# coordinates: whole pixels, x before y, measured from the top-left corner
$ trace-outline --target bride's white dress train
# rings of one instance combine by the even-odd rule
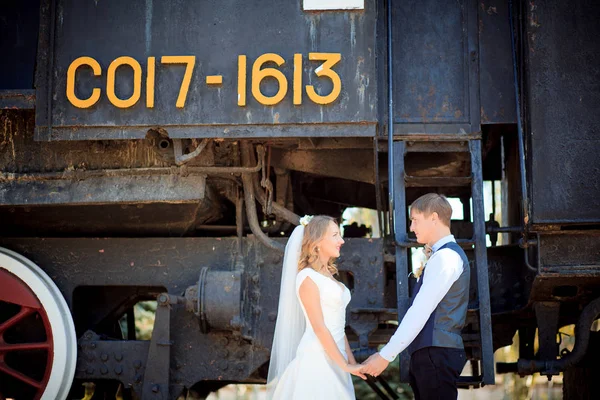
[[[355,394],[351,376],[335,364],[325,352],[309,322],[304,308],[300,301],[306,322],[306,329],[298,346],[294,360],[288,365],[276,386],[273,397],[274,400],[355,400]],[[310,268],[306,268],[299,272],[296,278],[296,297],[301,283],[309,276],[318,287],[325,325],[329,330],[343,355],[347,359],[345,348],[345,326],[346,308],[351,298],[350,291],[344,286]]]

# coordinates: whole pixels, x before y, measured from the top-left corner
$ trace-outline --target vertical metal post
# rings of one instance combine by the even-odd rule
[[[165,400],[169,399],[170,348],[172,344],[170,337],[170,314],[171,306],[177,304],[178,299],[169,295],[168,293],[160,293],[157,298],[157,308],[155,316],[155,323],[149,348],[143,382],[141,399],[148,399]]]
[[[406,143],[402,141],[393,142],[393,156],[395,163],[392,167],[395,171],[394,182],[395,191],[393,195],[395,207],[393,211],[394,235],[396,246],[395,256],[396,268],[397,300],[398,321],[400,322],[406,313],[410,305],[408,278],[408,259],[407,248],[398,244],[404,244],[408,242],[407,234],[406,201],[405,197],[406,191],[404,178],[405,174],[404,157],[406,149]],[[399,356],[400,368],[400,378],[402,382],[408,382],[409,358],[408,354],[404,352]]]
[[[488,384],[495,384],[495,368],[493,350],[491,319],[491,313],[488,272],[486,241],[484,205],[483,198],[483,186],[481,152],[481,140],[469,140],[469,146],[471,158],[472,180],[472,189],[473,226],[475,249],[475,263],[477,270],[477,281],[479,305],[479,319],[481,340],[482,360],[483,383]]]
[[[392,218],[391,228],[395,228],[394,223],[395,211],[395,195],[394,162],[393,139],[394,124],[393,123],[393,58],[392,35],[392,0],[387,0],[387,46],[388,90],[388,159],[388,180],[389,194],[388,198],[389,202],[389,217]],[[402,174],[402,178],[404,178],[404,174]]]

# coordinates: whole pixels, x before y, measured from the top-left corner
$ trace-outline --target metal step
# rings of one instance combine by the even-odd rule
[[[405,175],[405,186],[408,187],[462,187],[467,186],[471,183],[472,179],[471,177],[421,177]]]

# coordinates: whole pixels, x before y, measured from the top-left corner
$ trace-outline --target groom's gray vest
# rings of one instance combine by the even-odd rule
[[[437,251],[446,248],[453,250],[459,254],[463,262],[463,271],[459,277],[454,283],[435,309],[418,335],[408,348],[410,354],[422,348],[431,346],[451,348],[464,348],[461,335],[461,331],[465,323],[469,297],[470,273],[470,268],[468,260],[464,252],[456,242],[449,242],[442,246]],[[414,295],[411,300],[411,306],[424,281],[425,276],[423,273],[420,280],[416,284],[414,288]]]

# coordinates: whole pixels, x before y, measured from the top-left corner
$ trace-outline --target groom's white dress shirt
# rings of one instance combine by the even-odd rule
[[[397,355],[407,348],[423,328],[432,313],[457,279],[458,279],[463,271],[463,261],[457,252],[447,248],[438,250],[444,245],[455,240],[453,235],[448,235],[437,241],[432,247],[433,253],[427,262],[423,277],[424,281],[412,305],[408,310],[388,344],[383,347],[379,354],[388,361],[393,361]]]

